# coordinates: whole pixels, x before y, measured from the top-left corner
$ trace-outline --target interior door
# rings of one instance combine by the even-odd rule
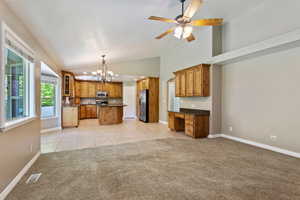
[[[125,105],[127,105],[124,109],[124,118],[130,119],[131,118],[136,118],[136,88],[133,84],[133,86],[124,86],[123,89],[123,100]]]

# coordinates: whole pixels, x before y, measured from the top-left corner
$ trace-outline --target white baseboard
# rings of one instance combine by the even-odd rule
[[[38,152],[24,167],[17,175],[9,184],[0,194],[0,200],[4,200],[10,192],[11,192],[21,179],[27,172],[39,157],[40,156],[40,152]]]
[[[272,151],[280,153],[294,157],[299,158],[300,158],[300,153],[294,152],[287,150],[276,147],[269,145],[256,142],[255,142],[248,140],[236,137],[223,134],[220,134],[219,138],[220,137],[221,137],[236,141],[247,144],[258,147]]]
[[[159,119],[159,123],[161,123],[167,125],[168,123],[168,122],[160,120]]]
[[[222,134],[212,134],[208,135],[208,138],[211,139],[221,137]]]
[[[56,128],[44,129],[39,132],[42,133],[46,133],[56,131],[62,130],[62,128],[60,127],[54,127]]]

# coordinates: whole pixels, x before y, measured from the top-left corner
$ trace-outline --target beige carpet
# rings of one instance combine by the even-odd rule
[[[74,151],[45,154],[41,156],[32,168],[7,198],[9,200],[203,200],[300,200],[300,160],[258,148],[220,138],[216,139],[194,140],[168,138],[157,140],[126,144]],[[30,174],[36,172],[44,173],[38,183],[29,185],[24,184]]]

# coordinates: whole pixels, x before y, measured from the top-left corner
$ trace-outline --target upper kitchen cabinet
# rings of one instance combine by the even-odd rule
[[[75,95],[75,82],[74,75],[72,73],[68,72],[62,71],[63,79],[63,96],[66,97],[74,97]]]
[[[109,98],[122,98],[123,96],[123,83],[119,82],[112,82],[108,83],[97,83],[97,91],[103,91],[108,93]]]
[[[80,84],[80,97],[83,98],[88,98],[89,96],[89,82],[83,81],[81,81]]]
[[[97,87],[97,83],[95,82],[88,82],[88,97],[91,98],[96,98]]]
[[[196,66],[178,71],[174,73],[176,77],[175,81],[176,87],[176,97],[205,97],[210,96],[210,65],[204,64],[203,64]]]
[[[79,81],[75,81],[75,97],[80,97],[81,96],[80,93],[81,89],[81,85]]]
[[[98,89],[98,84],[97,82],[87,81],[79,81],[80,85],[80,97],[83,98],[95,98],[96,96],[96,92],[97,92],[99,88]]]
[[[110,98],[122,98],[123,94],[122,96],[123,91],[122,90],[123,86],[122,88],[122,83],[109,83],[109,94],[108,94]]]

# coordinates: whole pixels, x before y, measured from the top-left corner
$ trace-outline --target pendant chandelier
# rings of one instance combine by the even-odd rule
[[[105,59],[106,55],[102,55],[102,66],[99,66],[99,68],[97,72],[98,80],[104,82],[111,82],[113,78],[114,74],[113,72],[108,70],[108,65],[107,67],[106,61]]]

